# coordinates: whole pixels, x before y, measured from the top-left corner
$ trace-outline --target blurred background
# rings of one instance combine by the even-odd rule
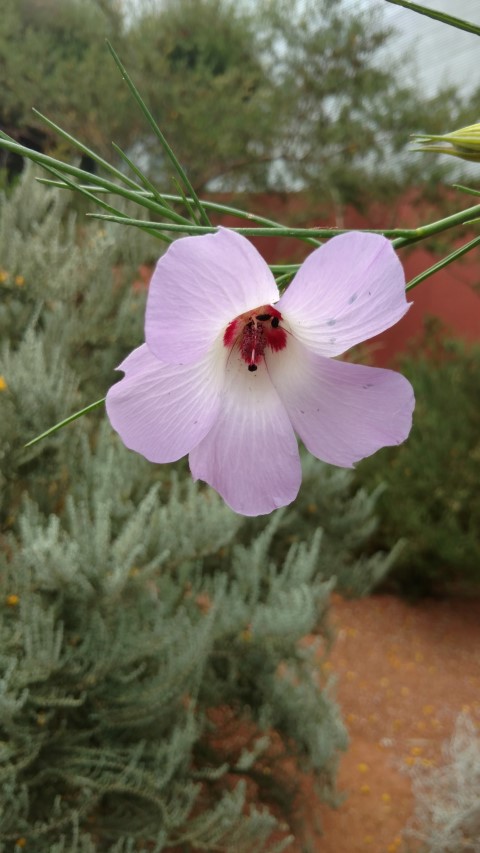
[[[420,848],[424,853],[475,853],[480,849],[478,651],[480,624],[480,279],[477,250],[412,290],[414,305],[402,322],[352,355],[356,360],[402,370],[415,386],[417,405],[411,438],[345,471],[304,456],[304,482],[297,502],[267,518],[245,519],[232,513],[209,488],[191,482],[186,462],[155,467],[125,449],[98,410],[30,448],[24,446],[33,436],[105,394],[123,357],[141,342],[148,276],[164,245],[139,230],[85,219],[86,201],[38,183],[38,172],[0,151],[0,853],[77,853],[151,851],[387,853]],[[411,134],[447,132],[480,119],[478,38],[378,0],[0,0],[0,128],[15,140],[93,172],[99,165],[60,136],[32,107],[122,170],[127,168],[112,141],[146,172],[160,192],[176,192],[170,168],[110,57],[104,39],[110,39],[201,197],[229,202],[289,224],[385,229],[425,224],[476,202],[452,184],[478,188],[478,165],[411,151]],[[408,281],[476,233],[474,224],[400,252]],[[300,241],[260,238],[254,241],[269,262],[299,262],[307,251]],[[425,5],[480,23],[479,0],[423,0]],[[404,846],[400,833],[415,813],[415,832]],[[426,772],[423,787],[404,776],[409,769]],[[340,795],[334,779],[340,758]]]

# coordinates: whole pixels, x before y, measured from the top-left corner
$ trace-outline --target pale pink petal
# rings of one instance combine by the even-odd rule
[[[145,329],[146,341],[151,351],[163,362],[173,364],[191,363],[202,357],[217,338],[223,336],[226,326],[241,313],[277,300],[279,295],[275,281],[266,263],[251,243],[245,237],[222,227],[216,234],[182,238],[173,243],[159,261],[152,278],[147,301]]]
[[[223,353],[214,352],[197,364],[186,366],[165,366],[151,353],[146,345],[142,345],[131,353],[118,368],[125,371],[125,377],[109,389],[106,400],[107,413],[113,427],[118,433],[127,447],[140,453],[152,462],[171,462],[185,456],[207,433],[215,420],[219,406],[219,398],[223,382],[224,364]]]
[[[218,491],[228,505],[236,512],[251,516],[266,514],[293,501],[298,493],[301,480],[301,470],[297,442],[287,414],[270,381],[263,362],[255,373],[250,373],[243,362],[232,356],[229,361],[228,378],[220,411],[212,429],[190,454],[190,466],[193,477],[205,481]]]
[[[296,341],[290,339],[287,349],[268,359],[268,369],[272,380],[285,406],[295,430],[311,453],[326,462],[343,467],[350,467],[356,462],[385,446],[398,445],[406,439],[411,429],[414,395],[411,385],[402,375],[393,371],[337,361],[318,356]]]
[[[389,241],[384,236],[367,233],[351,232],[333,238],[310,254],[303,263],[294,279],[276,306],[283,315],[295,337],[316,353],[329,357],[341,354],[354,345],[373,337],[396,323],[407,311],[410,304],[406,302],[404,273],[400,262]]]

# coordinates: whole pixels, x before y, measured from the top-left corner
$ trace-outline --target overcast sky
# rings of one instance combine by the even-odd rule
[[[480,85],[480,37],[456,29],[401,7],[393,5],[383,0],[373,0],[374,7],[381,6],[385,20],[400,32],[391,46],[402,52],[413,49],[416,60],[416,67],[419,78],[430,94],[443,84],[454,83],[462,86],[465,93]],[[480,26],[480,0],[415,0],[425,7],[444,12]],[[370,4],[372,0],[361,0]],[[353,0],[352,5],[359,0]]]

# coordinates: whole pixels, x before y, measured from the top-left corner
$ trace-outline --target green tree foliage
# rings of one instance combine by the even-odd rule
[[[460,114],[461,100],[453,88],[429,99],[416,86],[410,62],[390,48],[391,31],[382,23],[381,4],[371,4],[370,8],[352,10],[343,0],[310,0],[292,5],[288,0],[277,0],[268,5],[267,29],[269,50],[265,50],[265,58],[282,99],[279,113],[283,116],[277,141],[280,169],[276,173],[281,183],[309,188],[316,199],[326,197],[335,202],[363,203],[374,195],[431,178],[436,181],[446,171],[431,160],[403,156],[411,134],[419,127],[452,127],[452,117]]]
[[[211,182],[222,178],[223,185],[259,187],[266,186],[277,122],[282,120],[275,112],[275,87],[261,61],[258,44],[257,22],[254,12],[241,11],[241,6],[231,0],[170,0],[162,5],[149,6],[135,19],[129,32],[129,41],[140,89],[180,161],[186,166],[189,177],[196,189],[202,189]],[[155,163],[156,141],[144,137],[142,143]]]
[[[83,137],[84,141],[100,150],[104,154],[110,154],[112,138],[128,139],[128,130],[132,112],[127,93],[105,48],[105,36],[123,46],[123,22],[114,0],[105,0],[101,4],[95,0],[3,0],[0,27],[0,66],[1,70],[0,127],[7,133],[33,147],[50,150],[57,140],[31,111],[35,107],[71,132]]]
[[[105,37],[110,38],[197,190],[211,189],[276,190],[310,187],[318,207],[319,200],[361,203],[369,195],[429,178],[436,183],[448,167],[431,158],[402,156],[412,132],[440,132],[472,121],[466,105],[453,89],[427,99],[417,88],[403,56],[393,63],[389,47],[391,34],[382,24],[380,3],[363,13],[340,0],[264,0],[258,3],[235,3],[231,0],[170,0],[133,3],[129,14],[113,0],[4,0],[0,25],[0,127],[14,137],[34,147],[71,157],[72,153],[31,111],[32,105],[108,159],[119,159],[110,146],[113,141],[136,158],[162,188],[172,190],[171,173],[105,46]]]

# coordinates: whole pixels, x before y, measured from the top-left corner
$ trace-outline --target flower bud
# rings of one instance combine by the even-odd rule
[[[480,162],[480,123],[465,127],[444,135],[418,135],[414,137],[416,143],[419,143],[419,147],[413,149],[418,151],[448,154],[458,157],[462,159],[476,162]]]

